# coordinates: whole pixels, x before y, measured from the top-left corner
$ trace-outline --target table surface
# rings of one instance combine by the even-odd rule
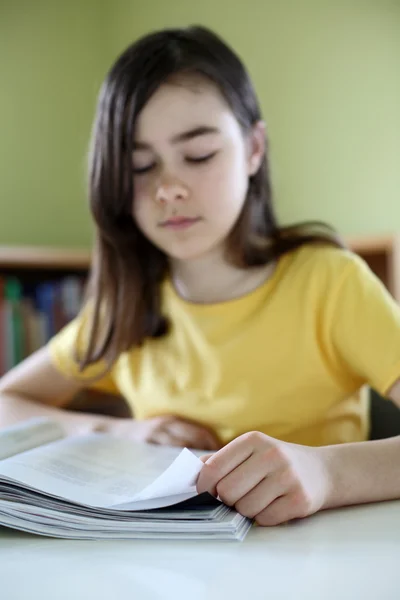
[[[243,543],[235,542],[74,541],[44,538],[0,528],[0,581],[1,597],[5,600],[115,600],[133,598],[137,600],[236,600],[260,599],[279,600],[400,600],[400,501],[322,512],[304,520],[274,528],[253,528]]]

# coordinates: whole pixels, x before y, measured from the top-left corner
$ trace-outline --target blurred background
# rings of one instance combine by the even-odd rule
[[[68,247],[89,247],[91,240],[91,227],[86,205],[85,180],[87,146],[99,87],[106,72],[119,53],[136,38],[156,28],[197,24],[209,26],[224,37],[242,57],[252,76],[261,102],[270,138],[277,208],[282,220],[288,222],[304,219],[325,219],[348,235],[386,233],[400,229],[400,3],[396,0],[255,0],[233,2],[229,0],[203,0],[199,3],[177,0],[0,0],[0,206],[0,244],[35,244]]]
[[[98,90],[108,69],[125,47],[140,36],[158,28],[202,24],[218,32],[240,55],[251,73],[262,107],[270,141],[276,208],[283,223],[319,218],[333,224],[350,242],[350,247],[364,257],[397,300],[400,295],[400,0],[204,0],[198,2],[171,0],[0,0],[0,374],[44,343],[78,311],[89,264],[92,233],[86,198],[86,157]]]
[[[201,0],[0,0],[0,375],[44,344],[79,311],[90,262],[92,231],[86,199],[86,157],[98,90],[108,69],[124,48],[141,35],[159,28],[201,24],[214,29],[240,54],[252,76],[262,107],[270,141],[273,179],[277,211],[283,223],[319,218],[333,224],[344,236],[352,249],[363,257],[395,298],[400,302],[400,0]],[[400,413],[376,395],[372,396],[371,437],[384,437],[400,433]],[[76,407],[114,415],[116,408],[115,398],[78,398]]]

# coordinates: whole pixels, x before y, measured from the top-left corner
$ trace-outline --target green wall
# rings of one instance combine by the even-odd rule
[[[5,3],[0,1],[0,66],[1,70],[0,107],[1,122],[0,155],[0,243],[35,243],[77,246],[89,244],[91,235],[85,197],[85,156],[96,94],[101,79],[112,60],[133,39],[155,28],[199,23],[212,27],[229,41],[243,57],[254,79],[269,130],[278,211],[283,221],[320,218],[331,222],[346,234],[400,231],[400,4],[394,0],[298,0],[233,2],[229,0],[204,0],[200,3],[178,0],[125,0],[57,2],[46,1]]]
[[[0,0],[0,225],[0,244],[33,244],[67,246],[84,246],[90,243],[91,227],[87,210],[85,186],[86,155],[96,95],[107,60],[102,60],[103,42],[106,20],[101,9],[101,3],[94,0],[74,0],[67,2],[55,0]]]

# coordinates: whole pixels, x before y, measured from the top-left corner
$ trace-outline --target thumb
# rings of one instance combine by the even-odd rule
[[[206,454],[199,457],[202,462],[205,463],[206,463],[208,459],[210,459],[213,455],[213,453],[209,454]]]

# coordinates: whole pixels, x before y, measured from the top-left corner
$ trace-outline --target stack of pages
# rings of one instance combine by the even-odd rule
[[[195,484],[203,464],[196,453],[183,449],[142,444],[104,434],[66,438],[58,424],[46,419],[36,419],[0,431],[0,525],[46,536],[75,539],[198,539],[243,540],[251,525],[251,521],[207,494],[198,496]]]

